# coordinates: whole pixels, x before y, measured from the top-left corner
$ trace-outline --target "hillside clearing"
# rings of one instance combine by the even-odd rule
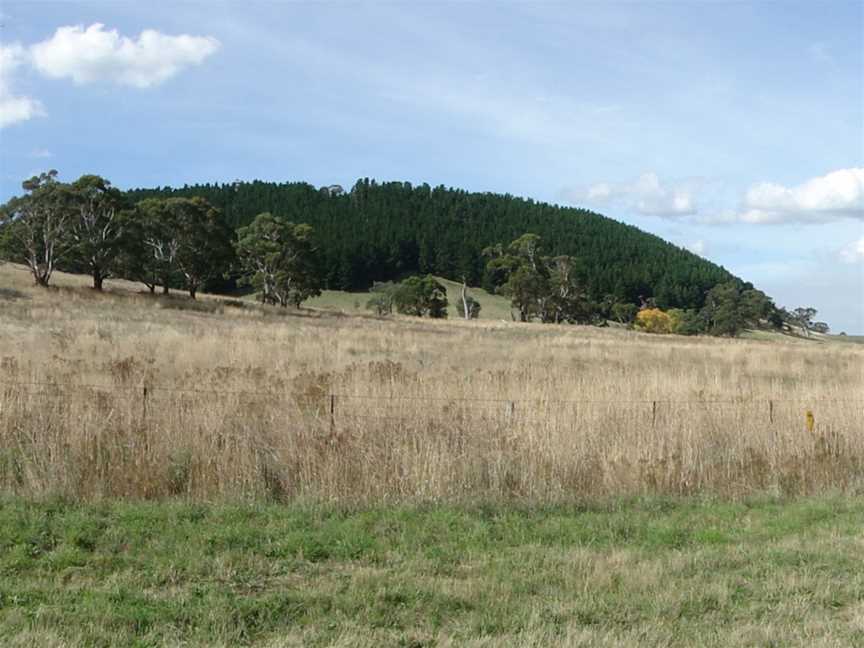
[[[304,305],[313,308],[342,311],[348,313],[368,313],[366,305],[370,297],[369,292],[349,292],[325,290],[322,295],[308,300]],[[481,304],[479,319],[484,320],[498,320],[511,321],[511,312],[509,300],[499,295],[490,294],[481,288],[471,287],[468,292]],[[435,279],[446,287],[449,305],[448,310],[448,319],[462,319],[461,284],[439,277]]]

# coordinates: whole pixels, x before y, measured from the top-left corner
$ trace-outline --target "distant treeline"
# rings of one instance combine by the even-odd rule
[[[22,182],[23,193],[0,207],[0,256],[26,264],[38,285],[48,286],[55,269],[88,273],[97,291],[109,277],[122,277],[143,283],[153,293],[180,287],[194,299],[199,289],[253,287],[263,303],[298,306],[325,288],[373,288],[368,307],[383,315],[396,311],[415,316],[448,317],[446,290],[434,276],[441,275],[462,281],[460,314],[466,319],[478,317],[480,305],[467,289],[477,283],[510,300],[512,317],[518,321],[606,325],[610,320],[657,333],[736,335],[746,328],[800,326],[803,332],[828,330],[827,324],[814,322],[815,308],[800,308],[791,313],[777,307],[769,297],[715,265],[648,234],[590,212],[557,207],[504,196],[360,181],[347,196],[339,187],[314,188],[303,184],[278,185],[261,183],[189,187],[183,189],[122,192],[101,176],[86,175],[71,183],[58,181],[55,169]],[[510,227],[530,230],[509,241],[489,237]]]
[[[126,194],[134,203],[148,198],[201,197],[220,210],[228,225],[236,229],[250,224],[258,214],[266,212],[312,226],[320,275],[325,289],[366,290],[376,281],[388,281],[416,274],[433,274],[495,291],[495,278],[488,273],[484,248],[515,240],[527,231],[541,237],[546,253],[552,256],[567,255],[576,259],[575,275],[594,301],[613,296],[617,301],[639,304],[651,299],[661,308],[703,308],[708,291],[718,284],[734,280],[744,288],[752,288],[719,266],[639,229],[583,209],[562,207],[511,196],[397,182],[380,183],[362,178],[347,192],[336,186],[317,188],[305,183],[242,182],[131,190]]]

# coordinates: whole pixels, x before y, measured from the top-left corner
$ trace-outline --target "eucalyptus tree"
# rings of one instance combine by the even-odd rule
[[[140,201],[133,209],[122,213],[123,240],[119,261],[124,276],[143,283],[153,295],[157,286],[161,285],[163,294],[169,294],[171,286],[178,283],[177,276],[176,259],[179,243],[177,232],[172,225],[171,213],[166,200],[155,198]]]
[[[510,298],[512,307],[518,314],[520,321],[527,321],[584,323],[594,320],[596,310],[580,280],[581,266],[577,259],[569,255],[544,256],[540,237],[534,234],[524,234],[505,247],[500,245],[488,248],[483,252],[489,259],[487,266],[487,277],[498,283],[497,292]]]
[[[717,285],[708,292],[700,316],[708,333],[721,336],[736,336],[747,328],[757,328],[763,319],[770,321],[776,308],[771,300],[763,292],[750,288],[742,288],[736,281],[729,281]]]
[[[170,293],[170,287],[184,286],[193,299],[204,284],[229,273],[234,262],[233,233],[224,221],[220,212],[204,199],[196,198],[151,198],[140,201],[131,212],[124,213],[123,226],[122,266],[126,275],[145,284],[152,293],[157,285],[161,285],[163,294]]]
[[[234,262],[233,233],[222,217],[221,213],[206,200],[199,197],[191,198],[174,198],[166,200],[167,224],[167,231],[173,234],[168,251],[173,257],[173,261],[191,298],[195,299],[198,291],[206,282],[228,274]]]
[[[497,286],[496,291],[511,299],[511,308],[516,310],[520,321],[526,322],[536,318],[542,318],[547,306],[546,302],[549,296],[548,269],[542,264],[540,256],[540,237],[531,233],[523,235],[505,247],[499,244],[485,249],[484,254],[489,260],[487,264],[487,274]]]
[[[482,308],[480,303],[468,291],[467,278],[463,275],[460,297],[462,305],[462,310],[463,318],[467,320],[479,318],[479,314]]]
[[[19,261],[27,265],[37,285],[48,286],[52,276],[59,263],[68,259],[75,247],[75,242],[71,230],[74,213],[72,209],[72,194],[69,185],[57,181],[57,170],[51,170],[22,182],[25,195],[13,198],[0,208],[0,223],[2,223],[4,252],[10,260]]]
[[[71,196],[69,230],[73,245],[72,261],[88,271],[93,281],[93,288],[99,291],[103,290],[103,282],[116,271],[124,242],[123,235],[123,219],[120,214],[129,206],[122,192],[111,186],[109,181],[97,175],[84,175],[70,185]]]
[[[421,317],[426,316],[433,318],[446,318],[448,302],[446,288],[431,275],[408,277],[397,286],[393,294],[393,304],[399,313]]]
[[[375,282],[370,290],[370,297],[366,304],[366,308],[372,310],[379,316],[383,316],[392,314],[394,305],[394,296],[398,288],[398,284],[391,282]]]
[[[810,333],[814,328],[813,321],[818,312],[817,309],[810,307],[800,307],[793,310],[789,315],[791,322],[799,327],[804,335],[809,337]]]
[[[549,294],[545,301],[545,309],[540,313],[541,321],[559,323],[588,323],[596,320],[598,316],[598,308],[591,301],[579,279],[579,264],[575,258],[567,255],[560,255],[555,257],[544,257],[541,262],[547,267]]]
[[[256,288],[259,292],[262,302],[299,307],[302,302],[309,298],[320,294],[320,283],[316,271],[311,227],[305,224],[296,224],[284,218],[266,212],[258,215],[250,225],[239,229],[236,251],[244,282]]]

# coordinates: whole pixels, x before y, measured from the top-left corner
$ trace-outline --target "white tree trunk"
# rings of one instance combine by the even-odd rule
[[[464,319],[469,320],[470,318],[470,312],[468,303],[467,298],[467,286],[464,276],[463,281],[461,293],[461,297],[463,305]]]

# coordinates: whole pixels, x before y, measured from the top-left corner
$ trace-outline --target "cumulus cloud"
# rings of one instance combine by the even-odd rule
[[[845,218],[864,219],[864,167],[837,170],[820,177],[813,178],[797,186],[792,187],[766,182],[755,184],[746,192],[743,203],[743,210],[738,216],[738,220],[748,223],[763,224],[802,223],[822,223]]]
[[[9,45],[0,45],[0,128],[30,119],[34,117],[44,115],[44,109],[40,101],[27,96],[17,95],[13,90],[13,77],[17,69],[21,67],[27,60],[26,51],[19,43]]]
[[[97,23],[85,28],[81,25],[59,27],[51,38],[27,47],[20,44],[0,45],[0,128],[46,114],[44,108],[38,99],[13,92],[13,82],[18,70],[24,66],[31,66],[44,76],[51,78],[69,78],[78,84],[103,81],[143,88],[154,86],[174,76],[186,67],[200,64],[220,48],[219,40],[209,36],[166,35],[154,30],[143,30],[136,40],[122,36],[115,30],[106,30],[104,25]]]
[[[158,84],[172,77],[186,67],[199,64],[219,49],[220,43],[216,38],[182,34],[176,36],[166,35],[154,30],[143,30],[136,40],[121,35],[115,30],[108,30],[101,24],[97,23],[85,28],[81,25],[59,27],[51,38],[31,46],[30,52],[34,66],[44,75],[51,78],[71,78],[76,84],[104,81],[144,88]]]
[[[864,262],[864,236],[863,236],[840,250],[840,256],[842,260],[848,263],[859,263]]]
[[[665,217],[678,217],[696,214],[695,187],[690,183],[676,183],[662,182],[656,173],[649,172],[641,175],[633,183],[599,183],[589,186],[587,190],[571,193],[570,197],[599,205],[612,204],[631,209],[643,214]]]

